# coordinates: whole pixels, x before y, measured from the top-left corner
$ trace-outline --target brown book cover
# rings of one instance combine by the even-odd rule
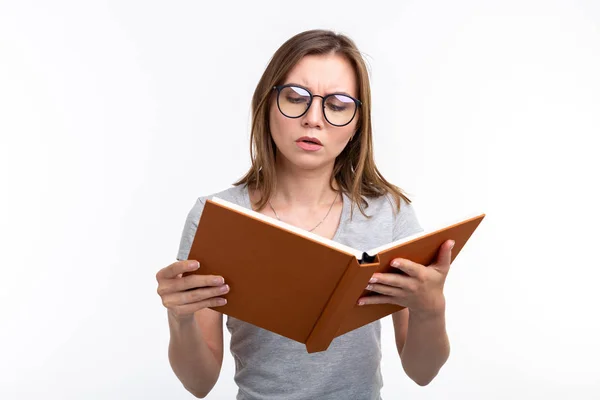
[[[206,201],[188,258],[200,261],[200,268],[190,273],[222,276],[231,289],[225,296],[227,304],[213,309],[304,344],[309,353],[325,351],[334,338],[402,309],[403,307],[389,304],[357,306],[358,298],[369,294],[366,287],[371,276],[377,272],[399,272],[388,264],[395,258],[405,258],[426,266],[436,260],[439,247],[449,238],[456,242],[451,254],[454,261],[485,215],[480,214],[436,230],[423,232],[375,249],[354,249],[229,202],[214,197]]]

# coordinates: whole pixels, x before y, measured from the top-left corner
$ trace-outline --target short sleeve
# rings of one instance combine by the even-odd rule
[[[400,208],[400,212],[394,214],[396,215],[393,229],[393,241],[399,240],[405,237],[422,232],[423,230],[419,222],[413,205],[401,198]]]
[[[194,238],[205,203],[205,198],[199,196],[194,205],[188,213],[185,222],[181,236],[179,248],[177,255],[177,261],[187,260]]]

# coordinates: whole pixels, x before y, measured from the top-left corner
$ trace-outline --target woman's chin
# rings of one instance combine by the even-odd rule
[[[333,165],[333,159],[330,163],[322,157],[318,156],[315,154],[295,154],[290,157],[284,156],[286,166],[296,169],[307,170],[314,170],[323,168],[330,164]]]

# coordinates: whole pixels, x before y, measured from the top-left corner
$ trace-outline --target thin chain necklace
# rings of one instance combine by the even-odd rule
[[[322,224],[322,222],[326,219],[329,214],[339,195],[339,192],[338,192],[331,205],[328,211],[321,221],[313,228],[309,230],[309,233],[313,231]],[[279,217],[276,212],[271,203],[268,199],[268,203],[276,218],[278,220],[283,222]]]

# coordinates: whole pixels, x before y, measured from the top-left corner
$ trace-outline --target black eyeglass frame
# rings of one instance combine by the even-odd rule
[[[277,90],[277,105],[280,113],[288,118],[295,119],[304,116],[309,109],[312,104],[314,97],[320,97],[322,100],[321,105],[323,116],[328,123],[336,127],[342,127],[347,125],[351,123],[355,117],[357,112],[358,108],[362,106],[362,102],[359,100],[345,93],[332,93],[325,96],[317,95],[312,93],[311,91],[304,87],[296,84],[287,84],[283,85],[279,85],[273,86],[273,90]],[[280,91],[287,87],[295,87],[300,88],[306,91],[309,95],[310,99],[305,111],[301,115],[293,117],[286,114],[282,111],[279,103]],[[354,101],[355,105],[354,113],[348,122],[342,125],[334,124],[327,118],[325,111],[325,104],[327,99],[336,95],[342,95],[351,99]]]

